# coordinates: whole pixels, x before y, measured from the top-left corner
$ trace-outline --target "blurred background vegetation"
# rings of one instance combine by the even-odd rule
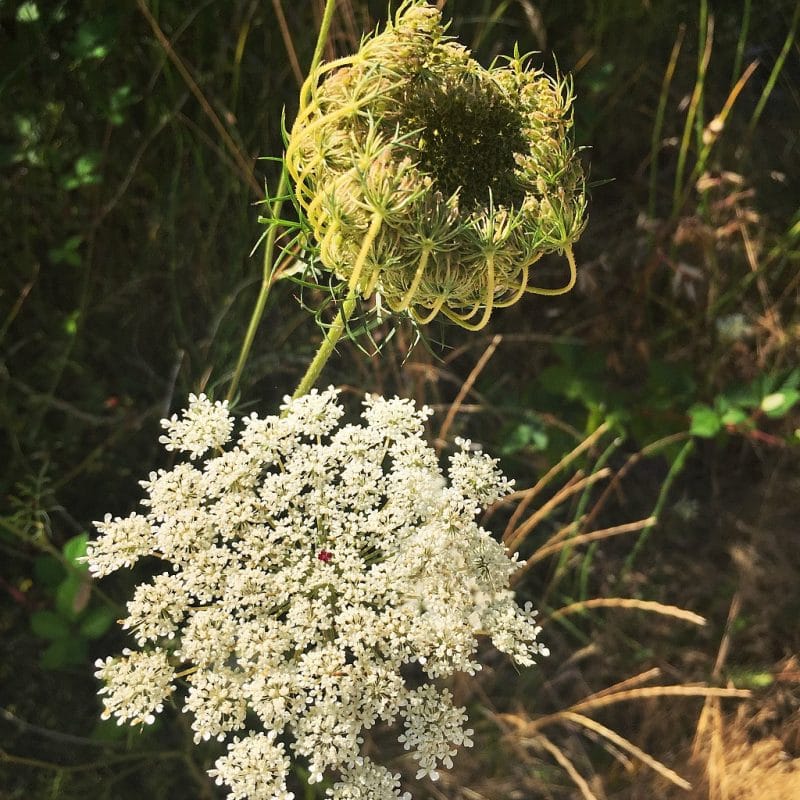
[[[496,314],[480,336],[435,323],[418,345],[407,321],[388,321],[367,339],[341,345],[323,378],[357,392],[400,393],[436,407],[430,435],[443,447],[457,434],[478,440],[530,494],[524,515],[501,507],[486,525],[526,524],[518,546],[532,560],[517,588],[543,609],[551,659],[520,675],[487,648],[482,676],[455,687],[477,730],[476,748],[437,784],[413,786],[417,798],[775,798],[800,797],[800,592],[798,441],[800,384],[800,5],[794,0],[448,0],[443,6],[456,36],[484,63],[514,47],[541,52],[536,63],[574,75],[576,135],[591,173],[590,223],[576,250],[581,269],[576,291],[558,299],[532,297]],[[79,560],[93,520],[136,508],[140,478],[166,461],[157,444],[158,419],[180,407],[190,390],[224,395],[261,279],[259,202],[276,179],[283,113],[291,120],[321,14],[321,0],[64,0],[0,2],[0,798],[215,798],[223,795],[203,774],[218,749],[194,746],[182,715],[172,710],[145,732],[100,723],[92,661],[127,644],[113,623],[137,578],[129,573],[92,587]],[[296,385],[321,334],[302,302],[318,307],[324,299],[282,280],[275,285],[242,383],[239,410],[270,411]],[[388,13],[385,0],[340,0],[326,57],[348,52]],[[702,697],[702,686],[751,689],[748,700]],[[553,257],[538,268],[557,283],[563,266]],[[677,789],[668,766],[692,782],[693,790]],[[707,619],[702,626],[665,606],[691,610]]]

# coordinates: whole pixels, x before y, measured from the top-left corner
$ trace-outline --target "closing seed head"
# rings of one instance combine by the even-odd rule
[[[570,247],[585,226],[584,175],[570,136],[572,126],[570,85],[529,67],[519,54],[487,70],[470,57],[469,51],[448,37],[438,9],[416,0],[403,4],[384,31],[365,40],[358,53],[318,67],[307,79],[301,97],[301,106],[287,146],[286,161],[299,202],[313,230],[322,264],[365,296],[377,289],[393,311],[409,310],[418,321],[427,322],[440,312],[467,328],[483,327],[493,307],[514,304],[527,291],[551,294],[568,290],[575,279]],[[530,267],[544,254],[566,250],[572,275],[562,290],[542,290],[529,285]],[[371,235],[368,252],[361,253],[368,230]]]

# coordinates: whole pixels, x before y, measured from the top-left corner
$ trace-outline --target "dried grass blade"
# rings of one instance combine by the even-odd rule
[[[493,338],[465,381],[450,408],[440,429],[436,444],[436,449],[439,453],[446,442],[446,438],[453,421],[461,405],[480,374],[502,341],[503,336],[497,333]]]
[[[600,697],[596,697],[585,700],[574,705],[566,710],[573,711],[584,711],[598,708],[629,700],[641,699],[666,696],[686,696],[745,698],[751,697],[751,691],[743,689],[732,689],[703,686],[677,685],[662,686],[646,687],[613,693]]]
[[[614,731],[586,716],[567,711],[562,714],[563,718],[594,732],[606,739],[613,744],[629,753],[671,782],[684,789],[691,789],[691,784],[671,769]]]
[[[567,756],[559,748],[543,735],[539,734],[535,739],[529,740],[530,744],[538,745],[548,752],[565,771],[586,800],[598,800],[597,796],[592,792],[586,780],[581,775]]]
[[[631,598],[595,598],[570,604],[555,611],[549,616],[549,621],[588,609],[606,607],[640,610],[672,617],[701,626],[705,625],[707,620],[699,614],[671,605],[667,605],[654,601],[648,601]]]
[[[552,510],[560,505],[570,497],[599,481],[605,479],[613,473],[610,469],[606,468],[562,488],[548,501],[541,506],[521,525],[517,529],[512,531],[510,537],[502,539],[510,551],[516,550],[522,543],[527,536]],[[568,542],[575,541],[571,538]]]
[[[536,484],[526,491],[522,500],[509,521],[503,535],[504,540],[512,536],[517,523],[529,505],[557,474],[587,450],[591,448],[609,429],[611,423],[605,422],[548,471]]]
[[[594,698],[601,697],[606,695],[633,688],[656,678],[661,675],[661,670],[657,666],[598,691],[589,697]]]
[[[526,564],[535,563],[567,546],[571,547],[631,532],[635,532],[655,523],[656,519],[652,516],[645,519],[594,531],[585,534],[581,534],[561,541],[546,544],[539,548],[526,560]]]

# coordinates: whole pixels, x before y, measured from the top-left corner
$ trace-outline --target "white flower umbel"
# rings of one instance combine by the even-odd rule
[[[474,519],[478,510],[510,491],[495,462],[462,440],[445,477],[422,433],[430,409],[417,410],[410,401],[367,396],[362,424],[343,424],[336,391],[330,389],[285,402],[279,416],[245,418],[236,439],[226,405],[192,396],[188,411],[165,422],[167,449],[186,452],[192,461],[149,475],[144,514],[98,523],[100,537],[88,547],[91,572],[100,577],[149,554],[172,566],[137,588],[123,623],[143,650],[97,662],[106,715],[131,723],[151,722],[181,675],[188,685],[182,706],[191,716],[195,740],[228,740],[228,750],[209,774],[230,789],[230,800],[292,798],[286,787],[290,750],[308,766],[310,783],[332,774],[336,782],[326,793],[335,800],[405,800],[397,776],[362,755],[363,732],[380,722],[403,724],[399,741],[418,763],[418,775],[437,779],[439,767],[450,767],[457,747],[472,745],[465,714],[432,679],[478,670],[477,637],[484,634],[522,666],[547,652],[537,641],[536,613],[516,606],[508,579],[519,565]],[[406,679],[405,664],[418,664],[417,679]]]

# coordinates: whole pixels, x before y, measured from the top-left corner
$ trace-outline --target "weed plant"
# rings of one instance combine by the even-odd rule
[[[680,797],[784,800],[798,793],[797,547],[798,314],[800,223],[796,191],[800,119],[797,3],[682,2],[444,3],[451,33],[485,66],[518,44],[547,75],[572,75],[575,130],[590,198],[590,223],[575,248],[576,287],[563,298],[527,297],[482,319],[491,291],[454,313],[487,327],[472,333],[434,318],[419,326],[436,304],[421,304],[417,321],[402,317],[404,295],[387,304],[361,286],[347,319],[340,312],[352,272],[331,280],[278,159],[296,116],[308,65],[350,55],[387,12],[385,3],[340,0],[319,53],[309,32],[323,24],[323,3],[47,3],[8,1],[0,4],[0,225],[0,383],[2,420],[0,782],[3,797],[223,797],[206,773],[225,748],[196,735],[177,707],[134,731],[103,721],[91,663],[132,644],[116,625],[136,587],[156,574],[147,563],[93,582],[83,560],[93,520],[136,509],[139,479],[154,467],[174,468],[157,445],[159,426],[192,392],[229,400],[238,415],[274,412],[325,340],[331,345],[318,385],[337,384],[349,406],[366,392],[407,397],[432,408],[425,436],[444,460],[457,437],[469,437],[500,460],[518,488],[477,520],[527,563],[512,578],[519,603],[534,602],[551,656],[520,672],[486,642],[479,649],[480,674],[439,683],[469,715],[475,748],[431,783],[380,728],[367,735],[366,751],[400,774],[413,797]],[[535,264],[537,285],[559,287],[564,260],[545,253]],[[308,785],[302,758],[288,782],[298,797],[323,797],[330,783]]]

